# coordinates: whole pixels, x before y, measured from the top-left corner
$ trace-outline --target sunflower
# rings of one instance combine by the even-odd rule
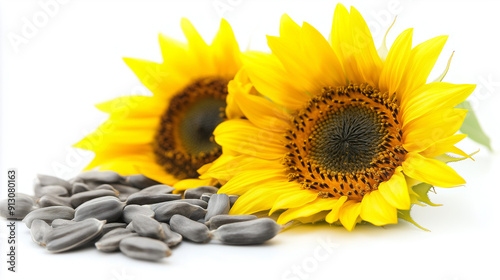
[[[412,48],[412,29],[408,29],[398,36],[389,51],[377,51],[366,23],[358,11],[352,7],[350,11],[340,4],[335,9],[330,41],[326,40],[317,30],[307,23],[299,26],[285,14],[281,20],[279,37],[268,36],[268,45],[273,53],[250,52],[243,57],[243,69],[229,85],[229,95],[234,102],[229,109],[242,112],[246,118],[230,120],[220,124],[214,132],[216,142],[223,147],[224,153],[200,178],[217,178],[223,185],[219,192],[241,195],[231,210],[230,214],[246,214],[264,211],[279,214],[278,223],[284,224],[290,221],[313,222],[322,220],[342,225],[348,230],[352,230],[358,222],[365,221],[378,226],[397,223],[399,217],[411,220],[403,214],[414,204],[425,203],[430,185],[447,188],[465,184],[464,179],[445,163],[441,155],[451,153],[469,157],[454,145],[467,136],[456,134],[466,116],[466,110],[453,108],[471,94],[475,86],[426,81],[448,37],[440,36],[424,42]]]
[[[209,164],[221,154],[221,147],[214,142],[212,133],[216,126],[227,118],[225,112],[228,82],[232,79],[241,66],[240,51],[231,28],[225,20],[221,21],[220,28],[211,45],[207,45],[192,25],[187,19],[181,19],[181,27],[187,39],[187,43],[180,42],[160,34],[159,38],[163,62],[157,63],[138,59],[124,58],[125,62],[133,71],[144,85],[152,92],[152,96],[125,96],[97,105],[98,109],[109,114],[109,119],[93,132],[74,146],[95,152],[95,157],[86,169],[113,170],[123,175],[142,174],[157,181],[171,185],[176,184],[176,189],[212,184],[213,180],[195,180],[198,176],[197,170],[205,164]]]

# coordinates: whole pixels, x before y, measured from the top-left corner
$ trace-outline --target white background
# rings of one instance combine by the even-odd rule
[[[6,182],[6,168],[18,168],[20,192],[32,194],[32,180],[37,172],[70,178],[79,172],[92,158],[92,154],[74,150],[69,147],[107,118],[92,105],[118,96],[148,93],[123,61],[122,56],[162,61],[157,39],[159,32],[181,40],[180,17],[188,17],[209,43],[217,29],[222,15],[231,24],[242,49],[267,50],[265,34],[277,35],[280,16],[286,12],[297,22],[307,21],[328,37],[336,1],[261,1],[239,0],[177,1],[62,1],[47,12],[42,6],[50,0],[28,1],[0,1],[0,75],[1,153],[0,182]],[[200,245],[184,242],[174,250],[172,256],[159,264],[131,260],[119,254],[103,254],[91,248],[62,254],[50,254],[30,240],[28,228],[18,222],[18,273],[9,272],[5,263],[6,245],[6,221],[0,221],[0,279],[95,279],[118,280],[147,279],[227,279],[437,279],[450,280],[473,279],[500,279],[498,268],[500,247],[498,222],[500,187],[497,177],[500,167],[500,157],[469,141],[461,145],[469,153],[481,148],[475,159],[452,165],[468,182],[464,188],[438,189],[432,200],[444,205],[440,207],[414,207],[413,217],[432,232],[426,232],[406,223],[383,227],[359,226],[352,232],[326,225],[303,226],[283,233],[263,246],[235,247],[212,244]],[[471,98],[482,125],[492,138],[494,149],[500,150],[499,120],[500,58],[498,29],[500,25],[499,6],[495,1],[394,1],[343,1],[348,8],[353,3],[369,23],[378,47],[385,31],[397,14],[398,18],[388,38],[389,45],[401,31],[414,26],[414,45],[437,35],[450,34],[449,39],[431,76],[437,77],[444,68],[449,55],[455,50],[452,66],[445,81],[455,83],[476,83],[478,87]],[[1,183],[0,198],[6,197],[6,183]],[[23,37],[21,44],[12,43],[13,37]]]

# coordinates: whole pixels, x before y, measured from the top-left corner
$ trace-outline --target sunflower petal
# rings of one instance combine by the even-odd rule
[[[372,191],[364,196],[361,204],[361,208],[360,215],[362,219],[371,223],[378,226],[397,223],[397,209],[387,202],[384,198],[380,191]]]
[[[352,201],[353,200],[349,200],[345,202],[340,210],[339,219],[342,224],[348,231],[352,231],[359,220],[359,216],[361,211],[361,203]]]
[[[284,224],[292,220],[302,217],[307,217],[313,215],[322,211],[329,210],[337,203],[338,199],[324,198],[317,198],[317,199],[309,203],[299,207],[289,209],[282,213],[278,218],[277,223]]]
[[[432,185],[440,187],[452,187],[465,184],[465,180],[450,167],[443,162],[433,159],[426,158],[416,153],[409,153],[406,159],[403,163],[403,171],[407,176]]]
[[[398,167],[395,172],[389,180],[381,183],[378,189],[381,194],[386,201],[393,207],[400,209],[410,209],[411,204],[410,197],[404,174],[401,172],[403,168]]]
[[[401,99],[401,92],[397,90],[403,78],[405,68],[410,58],[413,30],[412,28],[406,30],[398,36],[391,47],[381,73],[380,77],[379,88],[381,92],[387,91],[390,93],[396,93],[399,100]]]

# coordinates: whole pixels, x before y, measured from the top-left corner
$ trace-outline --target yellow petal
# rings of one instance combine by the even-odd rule
[[[279,196],[271,209],[269,214],[271,214],[277,210],[282,209],[294,208],[302,206],[318,198],[318,193],[306,189],[302,189],[298,184],[295,189],[291,189],[286,193]]]
[[[401,172],[403,168],[398,167],[395,172],[389,180],[380,184],[378,190],[386,201],[391,205],[396,208],[405,210],[410,209],[411,204],[410,197],[404,174]]]
[[[434,143],[444,138],[446,138],[456,133],[461,126],[468,110],[460,109],[449,109],[439,110],[430,113],[403,125],[403,147],[408,151],[422,151]]]
[[[241,67],[242,64],[240,55],[241,55],[238,44],[235,38],[231,27],[225,19],[222,19],[220,25],[219,30],[214,39],[211,46],[212,52],[214,57],[215,65],[217,65],[217,74],[224,77],[232,78],[237,72]]]
[[[448,37],[449,36],[439,36],[421,43],[411,50],[410,58],[406,67],[404,76],[398,91],[401,91],[403,94],[411,92],[415,89],[425,84],[431,71],[437,60]]]
[[[247,155],[253,156],[265,159],[278,159],[283,157],[286,152],[285,148],[281,141],[283,137],[282,134],[256,128],[248,120],[236,119],[234,120],[229,120],[222,123],[214,130],[215,140],[220,145]]]
[[[354,228],[359,219],[358,220],[361,210],[361,204],[362,203],[349,200],[345,202],[340,210],[339,217],[339,219],[342,224],[348,231],[352,231]]]
[[[243,171],[237,174],[233,177],[225,184],[220,188],[219,192],[224,193],[239,195],[241,195],[257,186],[261,185],[268,182],[286,182],[286,174],[281,170],[265,170],[259,170]]]
[[[419,117],[426,115],[432,111],[443,108],[450,108],[454,107],[465,100],[473,91],[475,89],[475,85],[463,84],[458,85],[440,82],[434,83],[427,84],[417,89],[410,94],[404,96],[404,97],[401,101],[401,108],[403,124],[408,123]]]
[[[412,41],[413,29],[410,28],[401,33],[396,39],[391,47],[386,60],[383,67],[380,77],[379,87],[381,92],[387,91],[392,94],[396,92],[399,100],[402,93],[397,90],[403,77],[405,68],[409,60],[411,51]]]
[[[356,55],[356,60],[358,65],[358,69],[366,82],[373,86],[377,86],[382,66],[382,62],[378,54],[370,31],[365,21],[360,13],[352,6],[350,16],[352,28],[354,45],[359,49]]]
[[[278,194],[285,193],[292,187],[296,184],[288,182],[280,182],[276,181],[269,184],[263,184],[256,188],[249,191],[241,195],[230,210],[230,214],[239,215],[243,215],[250,214],[271,209],[277,198]],[[222,189],[218,193],[223,193]]]
[[[302,217],[307,217],[313,215],[322,211],[329,210],[337,203],[338,199],[330,198],[320,198],[320,197],[315,200],[305,205],[295,208],[291,208],[282,213],[278,218],[277,223],[284,224],[292,220]]]
[[[243,58],[244,64],[250,78],[256,90],[274,102],[291,110],[295,110],[301,108],[305,102],[309,99],[309,95],[305,92],[301,91],[294,87],[281,63],[275,56],[268,54],[256,52],[246,52]]]
[[[409,153],[406,159],[403,163],[403,171],[407,176],[432,185],[440,187],[452,187],[465,184],[465,180],[450,167],[443,162],[433,159],[426,158],[416,153]]]
[[[451,136],[447,138],[442,139],[433,143],[427,148],[419,153],[428,158],[433,158],[437,156],[441,155],[445,153],[453,153],[467,157],[469,157],[469,155],[454,146],[457,143],[464,139],[468,135],[461,134],[457,134]]]
[[[353,36],[353,31],[351,18],[347,10],[340,2],[336,7],[333,20],[331,34],[331,45],[333,49],[340,61],[344,70],[346,76],[349,82],[357,84],[365,82],[363,77],[358,69],[356,57],[361,52],[359,48],[355,43]]]
[[[347,201],[348,197],[347,196],[343,196],[338,199],[337,203],[333,206],[331,211],[326,215],[325,220],[325,221],[329,223],[333,223],[339,220],[339,216],[340,210],[344,203]]]
[[[361,208],[360,217],[364,220],[378,226],[397,223],[397,209],[387,202],[379,191],[376,190],[366,194],[363,198],[361,204]]]

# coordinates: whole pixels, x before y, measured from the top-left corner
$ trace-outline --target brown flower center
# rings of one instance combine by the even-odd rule
[[[379,91],[365,84],[337,88],[325,87],[321,95],[311,98],[306,107],[297,113],[292,122],[292,128],[287,133],[286,137],[289,142],[285,145],[289,150],[283,163],[287,167],[289,179],[297,181],[305,188],[315,190],[323,197],[336,197],[347,196],[351,199],[360,201],[366,193],[376,190],[381,182],[389,180],[396,168],[401,165],[407,152],[402,146],[402,134],[397,104],[394,96]]]
[[[225,119],[225,113],[228,80],[219,78],[202,78],[187,86],[172,98],[167,109],[161,119],[153,144],[153,148],[157,161],[166,171],[179,179],[194,178],[198,177],[197,169],[205,164],[214,161],[221,153],[221,148],[213,139],[213,132],[216,126]]]

